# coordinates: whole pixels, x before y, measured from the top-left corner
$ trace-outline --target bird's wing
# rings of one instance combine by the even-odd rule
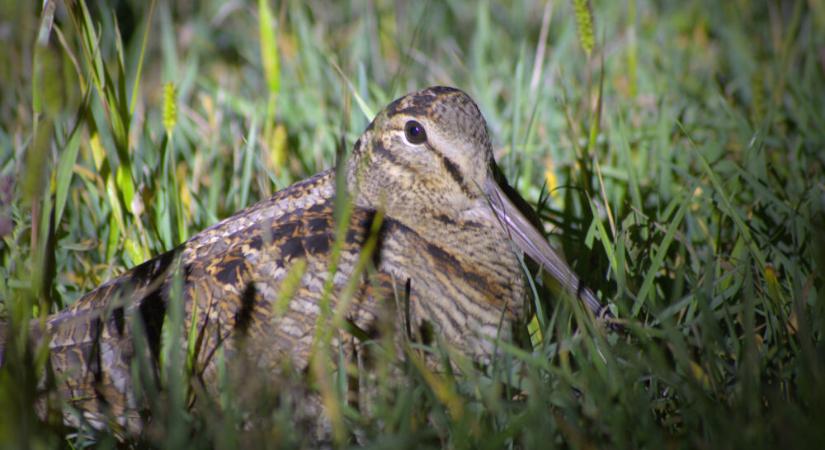
[[[343,318],[360,327],[369,327],[379,313],[376,299],[386,294],[387,277],[369,280],[365,276],[350,286],[351,275],[362,260],[361,251],[369,235],[375,213],[358,209],[352,212],[342,245],[335,245],[334,196],[334,173],[328,171],[278,192],[271,198],[246,209],[201,232],[177,248],[140,265],[84,296],[71,307],[48,318],[45,332],[51,351],[50,362],[59,388],[89,420],[114,417],[120,425],[136,432],[140,427],[140,401],[134,397],[131,363],[139,348],[146,348],[145,356],[155,363],[160,355],[161,330],[175,299],[182,300],[184,329],[196,332],[196,371],[205,381],[215,377],[215,353],[220,346],[230,355],[240,350],[241,342],[258,360],[258,367],[274,368],[287,361],[293,367],[305,367],[322,310],[333,313],[342,308]],[[136,345],[135,330],[141,329],[145,346]],[[333,253],[337,254],[334,273],[330,268]],[[380,295],[371,291],[378,284]],[[341,294],[352,287],[352,295]]]

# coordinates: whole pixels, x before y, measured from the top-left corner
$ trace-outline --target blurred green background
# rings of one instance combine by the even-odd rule
[[[0,313],[10,325],[56,311],[113,276],[180,243],[198,231],[293,182],[335,165],[376,113],[395,97],[433,84],[456,86],[474,97],[487,119],[497,158],[511,184],[537,208],[573,267],[626,324],[626,334],[605,333],[585,327],[565,303],[543,298],[532,327],[534,349],[512,355],[525,368],[504,385],[484,372],[441,380],[464,407],[458,418],[423,375],[411,373],[402,392],[389,390],[374,412],[347,411],[348,445],[492,448],[597,447],[824,448],[825,283],[825,220],[825,3],[818,1],[433,1],[212,1],[20,2],[0,1],[0,255]],[[63,429],[53,420],[39,420],[32,410],[44,357],[9,348],[0,375],[0,442],[9,446],[114,446],[112,435]],[[165,447],[302,446],[307,442],[283,432],[284,416],[271,412],[272,433],[245,433],[240,415],[206,416],[182,409],[152,435],[128,444]],[[21,326],[7,332],[26,335]]]

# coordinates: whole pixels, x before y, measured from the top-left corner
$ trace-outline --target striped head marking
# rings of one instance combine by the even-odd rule
[[[359,202],[364,206],[385,208],[388,214],[398,217],[425,212],[442,213],[445,209],[455,211],[473,207],[483,196],[483,187],[491,177],[490,166],[494,158],[485,121],[476,104],[468,95],[457,89],[446,87],[431,87],[397,99],[379,113],[356,144],[348,168],[348,182],[359,194]]]

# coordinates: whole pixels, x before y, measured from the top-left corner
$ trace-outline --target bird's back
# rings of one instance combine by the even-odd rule
[[[194,371],[208,385],[215,384],[217,348],[228,358],[241,351],[254,356],[255,362],[262,369],[276,371],[287,366],[301,370],[306,367],[322,306],[335,310],[342,291],[356,265],[375,215],[372,211],[356,209],[352,212],[337,259],[336,271],[330,282],[330,259],[335,240],[334,205],[334,174],[329,170],[279,192],[271,198],[246,209],[201,232],[177,248],[144,263],[87,294],[69,308],[48,318],[45,334],[51,351],[50,360],[60,392],[98,428],[104,417],[115,418],[119,426],[136,433],[141,427],[139,412],[144,405],[134,396],[131,363],[136,356],[146,357],[155,368],[161,352],[161,331],[174,295],[176,279],[180,282],[184,330],[195,330],[196,356]],[[377,296],[365,292],[375,284],[358,282],[345,317],[356,326],[370,327],[378,313]],[[145,337],[146,355],[136,355],[135,330]]]

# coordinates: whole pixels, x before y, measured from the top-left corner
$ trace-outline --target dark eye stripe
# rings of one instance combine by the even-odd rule
[[[428,144],[424,146],[435,154],[439,156],[443,165],[451,177],[459,186],[466,195],[471,198],[475,198],[475,195],[471,193],[457,165],[445,155],[439,152]]]
[[[373,145],[373,149],[375,153],[387,159],[390,163],[395,164],[399,164],[398,160],[394,154],[386,148],[381,140],[376,140]]]
[[[428,143],[426,143],[422,146],[437,156],[450,176],[459,186],[464,194],[471,198],[476,198],[477,195],[470,190],[457,164],[448,158],[448,157],[437,150]],[[373,151],[378,155],[384,158],[391,163],[396,165],[407,166],[398,160],[397,156],[388,149],[380,139],[374,142],[373,147]]]

